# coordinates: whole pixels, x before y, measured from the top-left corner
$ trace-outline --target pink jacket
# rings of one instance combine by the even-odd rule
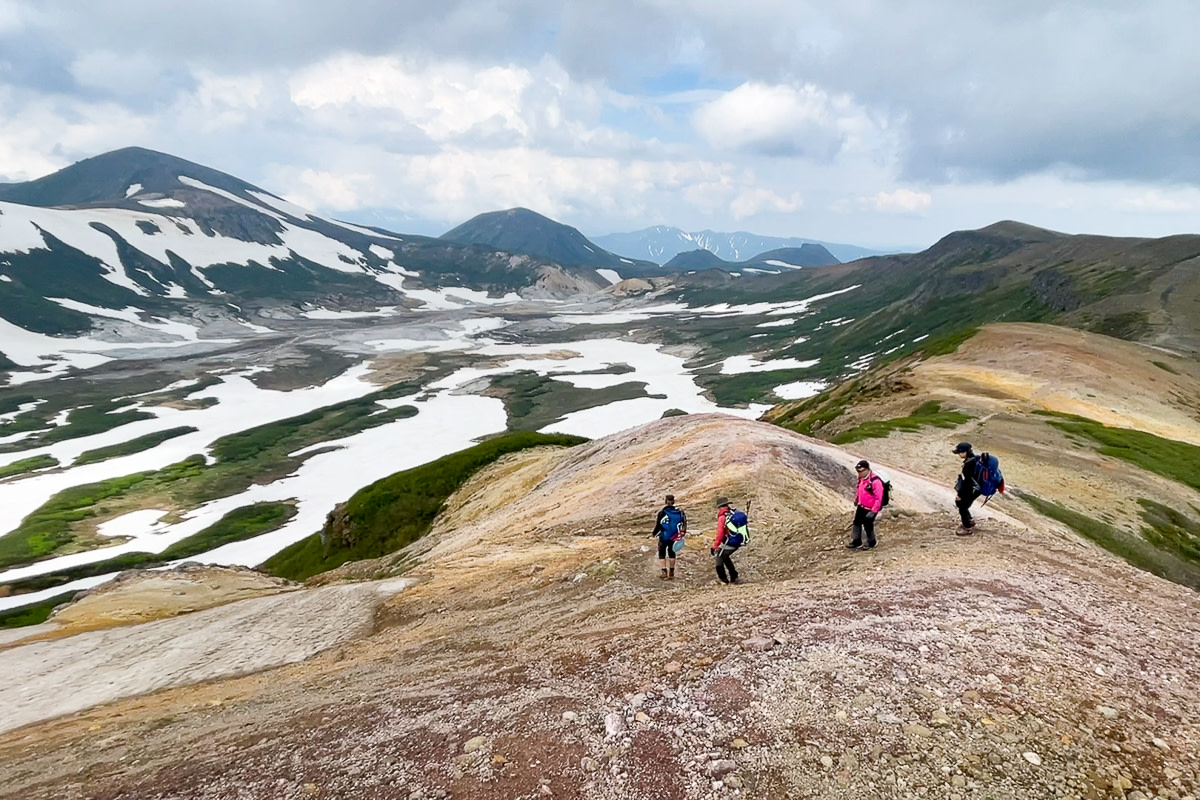
[[[881,511],[884,491],[882,481],[879,477],[872,472],[868,472],[866,477],[859,480],[856,495],[856,504],[868,510],[877,514]]]

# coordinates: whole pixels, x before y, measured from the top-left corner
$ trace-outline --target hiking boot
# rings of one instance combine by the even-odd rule
[[[846,545],[847,549],[858,549],[862,547],[862,543],[860,540],[856,540]]]
[[[956,531],[956,535],[961,536],[967,536],[972,535],[974,525],[969,526],[960,526]]]
[[[664,580],[668,578],[668,574],[666,570],[661,570],[659,578]]]
[[[868,541],[865,545],[863,549],[874,549],[877,545],[876,541]]]
[[[736,585],[741,584],[741,583],[740,579],[736,578],[734,578],[729,581],[730,584]]]
[[[672,568],[672,570],[670,570],[668,576],[667,575],[668,580],[674,580],[675,578],[675,572]]]

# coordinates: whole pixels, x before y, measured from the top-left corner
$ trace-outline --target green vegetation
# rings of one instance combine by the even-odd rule
[[[51,555],[66,547],[76,540],[72,530],[73,523],[96,516],[95,506],[102,501],[122,494],[155,473],[143,472],[102,482],[72,487],[54,495],[45,504],[25,518],[15,530],[0,538],[0,568],[23,565]]]
[[[645,382],[628,382],[598,389],[581,388],[564,381],[529,371],[519,371],[511,374],[492,377],[492,389],[485,394],[501,397],[509,419],[508,426],[509,431],[535,431],[560,420],[569,413],[623,400],[647,397]]]
[[[808,398],[774,418],[775,424],[806,435],[815,436],[827,425],[842,415],[854,400],[873,396],[877,393],[863,393],[862,379],[854,379],[844,383],[836,385],[812,397]]]
[[[1163,370],[1175,375],[1181,374],[1172,366],[1162,361],[1152,360],[1151,364]]]
[[[809,369],[787,369],[783,370],[744,373],[730,376],[713,373],[699,373],[696,380],[710,392],[715,402],[723,406],[732,406],[762,400],[770,395],[774,388],[798,381],[813,378]]]
[[[970,326],[923,342],[920,349],[928,356],[948,355],[956,352],[960,345],[974,336],[979,330],[979,326]]]
[[[1138,504],[1143,508],[1141,513],[1146,525],[1142,531],[1143,536],[1152,544],[1196,566],[1200,566],[1200,523],[1178,510],[1150,500],[1140,499]]]
[[[1109,427],[1085,418],[1051,412],[1037,412],[1048,419],[1049,424],[1067,433],[1088,438],[1099,444],[1098,453],[1122,459],[1139,467],[1200,490],[1200,447],[1191,444],[1163,438],[1152,434],[1130,429]]]
[[[11,591],[19,593],[39,591],[84,578],[138,568],[151,568],[198,555],[229,543],[246,540],[279,528],[297,514],[294,502],[264,502],[241,507],[233,510],[208,527],[171,545],[160,553],[128,552],[102,561],[81,565],[12,582],[9,586]]]
[[[0,611],[0,629],[9,629],[39,624],[46,621],[55,607],[72,599],[75,593],[66,593],[42,601],[38,603],[11,609]]]
[[[262,566],[271,574],[295,580],[303,580],[351,561],[377,558],[399,550],[427,533],[448,497],[476,472],[507,453],[541,445],[572,446],[587,441],[581,437],[522,432],[503,435],[421,466],[394,474],[359,490],[346,503],[341,530],[331,529],[329,523],[322,533],[309,536],[268,559]]]
[[[971,417],[958,411],[942,411],[938,401],[927,401],[919,406],[909,415],[905,417],[867,422],[836,435],[830,441],[836,444],[846,444],[870,438],[880,438],[888,436],[893,430],[916,431],[925,426],[944,428],[952,428],[967,422]]]
[[[59,466],[58,460],[47,454],[42,454],[13,462],[0,468],[0,479],[3,479],[43,469]]]
[[[1200,592],[1200,563],[1180,556],[1176,552],[1158,547],[1152,542],[1058,504],[1017,490],[1012,490],[1040,513],[1067,525],[1086,538],[1138,568]],[[1163,524],[1163,519],[1157,509],[1162,507],[1147,501],[1140,501],[1144,508],[1143,517],[1151,521],[1151,529]],[[1187,520],[1194,531],[1197,524]],[[1166,520],[1172,525],[1169,515]]]
[[[1135,341],[1145,338],[1151,331],[1147,312],[1143,310],[1137,310],[1103,317],[1091,327],[1094,332],[1126,340]]]
[[[85,451],[74,461],[72,465],[80,465],[98,462],[112,458],[141,452],[152,448],[163,442],[176,437],[199,430],[190,426],[182,426],[144,435],[122,443]]]
[[[102,403],[73,409],[68,414],[66,424],[51,428],[40,436],[40,442],[51,443],[105,432],[129,423],[141,420],[155,418],[152,413],[135,409],[116,411],[116,409],[129,404],[124,398],[115,398]]]
[[[198,454],[156,471],[142,472],[63,490],[25,518],[15,530],[0,538],[0,568],[30,563],[56,554],[95,547],[107,541],[93,532],[96,524],[133,510],[158,507],[181,511],[218,498],[234,495],[255,483],[265,484],[291,473],[313,454],[288,455],[305,447],[342,438],[391,421],[416,415],[416,409],[408,405],[386,410],[375,401],[414,393],[420,385],[401,382],[371,394],[223,437],[213,443],[214,464],[209,464]]]

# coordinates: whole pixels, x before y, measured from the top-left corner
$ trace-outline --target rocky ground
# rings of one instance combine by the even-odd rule
[[[302,663],[129,699],[0,735],[0,798],[578,798],[836,797],[1032,798],[1189,797],[1200,792],[1200,603],[1194,592],[1136,571],[1004,498],[971,537],[955,537],[947,487],[893,467],[896,501],[880,523],[880,548],[864,553],[844,549],[852,454],[766,425],[714,416],[672,418],[571,450],[518,454],[478,476],[455,497],[435,532],[403,559],[415,583],[378,610],[371,635],[338,644]],[[746,582],[734,587],[716,583],[705,543],[713,494],[721,490],[754,504],[755,540],[737,559]],[[647,533],[660,494],[673,489],[692,520],[692,536],[673,582],[659,580]]]

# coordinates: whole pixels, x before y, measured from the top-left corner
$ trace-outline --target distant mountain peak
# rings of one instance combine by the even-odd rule
[[[246,197],[248,192],[269,193],[249,183],[217,170],[168,154],[142,147],[126,147],[82,160],[49,175],[24,183],[0,184],[0,200],[42,207],[112,206],[125,204],[137,195],[154,194],[169,196],[189,187],[179,179],[184,176],[230,193]]]
[[[523,207],[502,210],[482,213],[442,235],[442,240],[463,244],[478,244],[513,253],[524,254],[547,260],[565,267],[617,270],[622,277],[638,276],[660,272],[656,264],[624,258],[595,244],[575,228],[561,223]]]
[[[739,262],[749,260],[765,252],[785,248],[799,248],[807,244],[823,246],[836,260],[845,262],[882,253],[854,245],[833,243],[797,237],[784,238],[760,235],[744,231],[720,232],[707,229],[691,232],[672,226],[658,225],[629,233],[616,233],[595,237],[593,241],[612,252],[631,258],[647,258],[666,264],[677,255],[700,248],[710,251],[726,262]]]

